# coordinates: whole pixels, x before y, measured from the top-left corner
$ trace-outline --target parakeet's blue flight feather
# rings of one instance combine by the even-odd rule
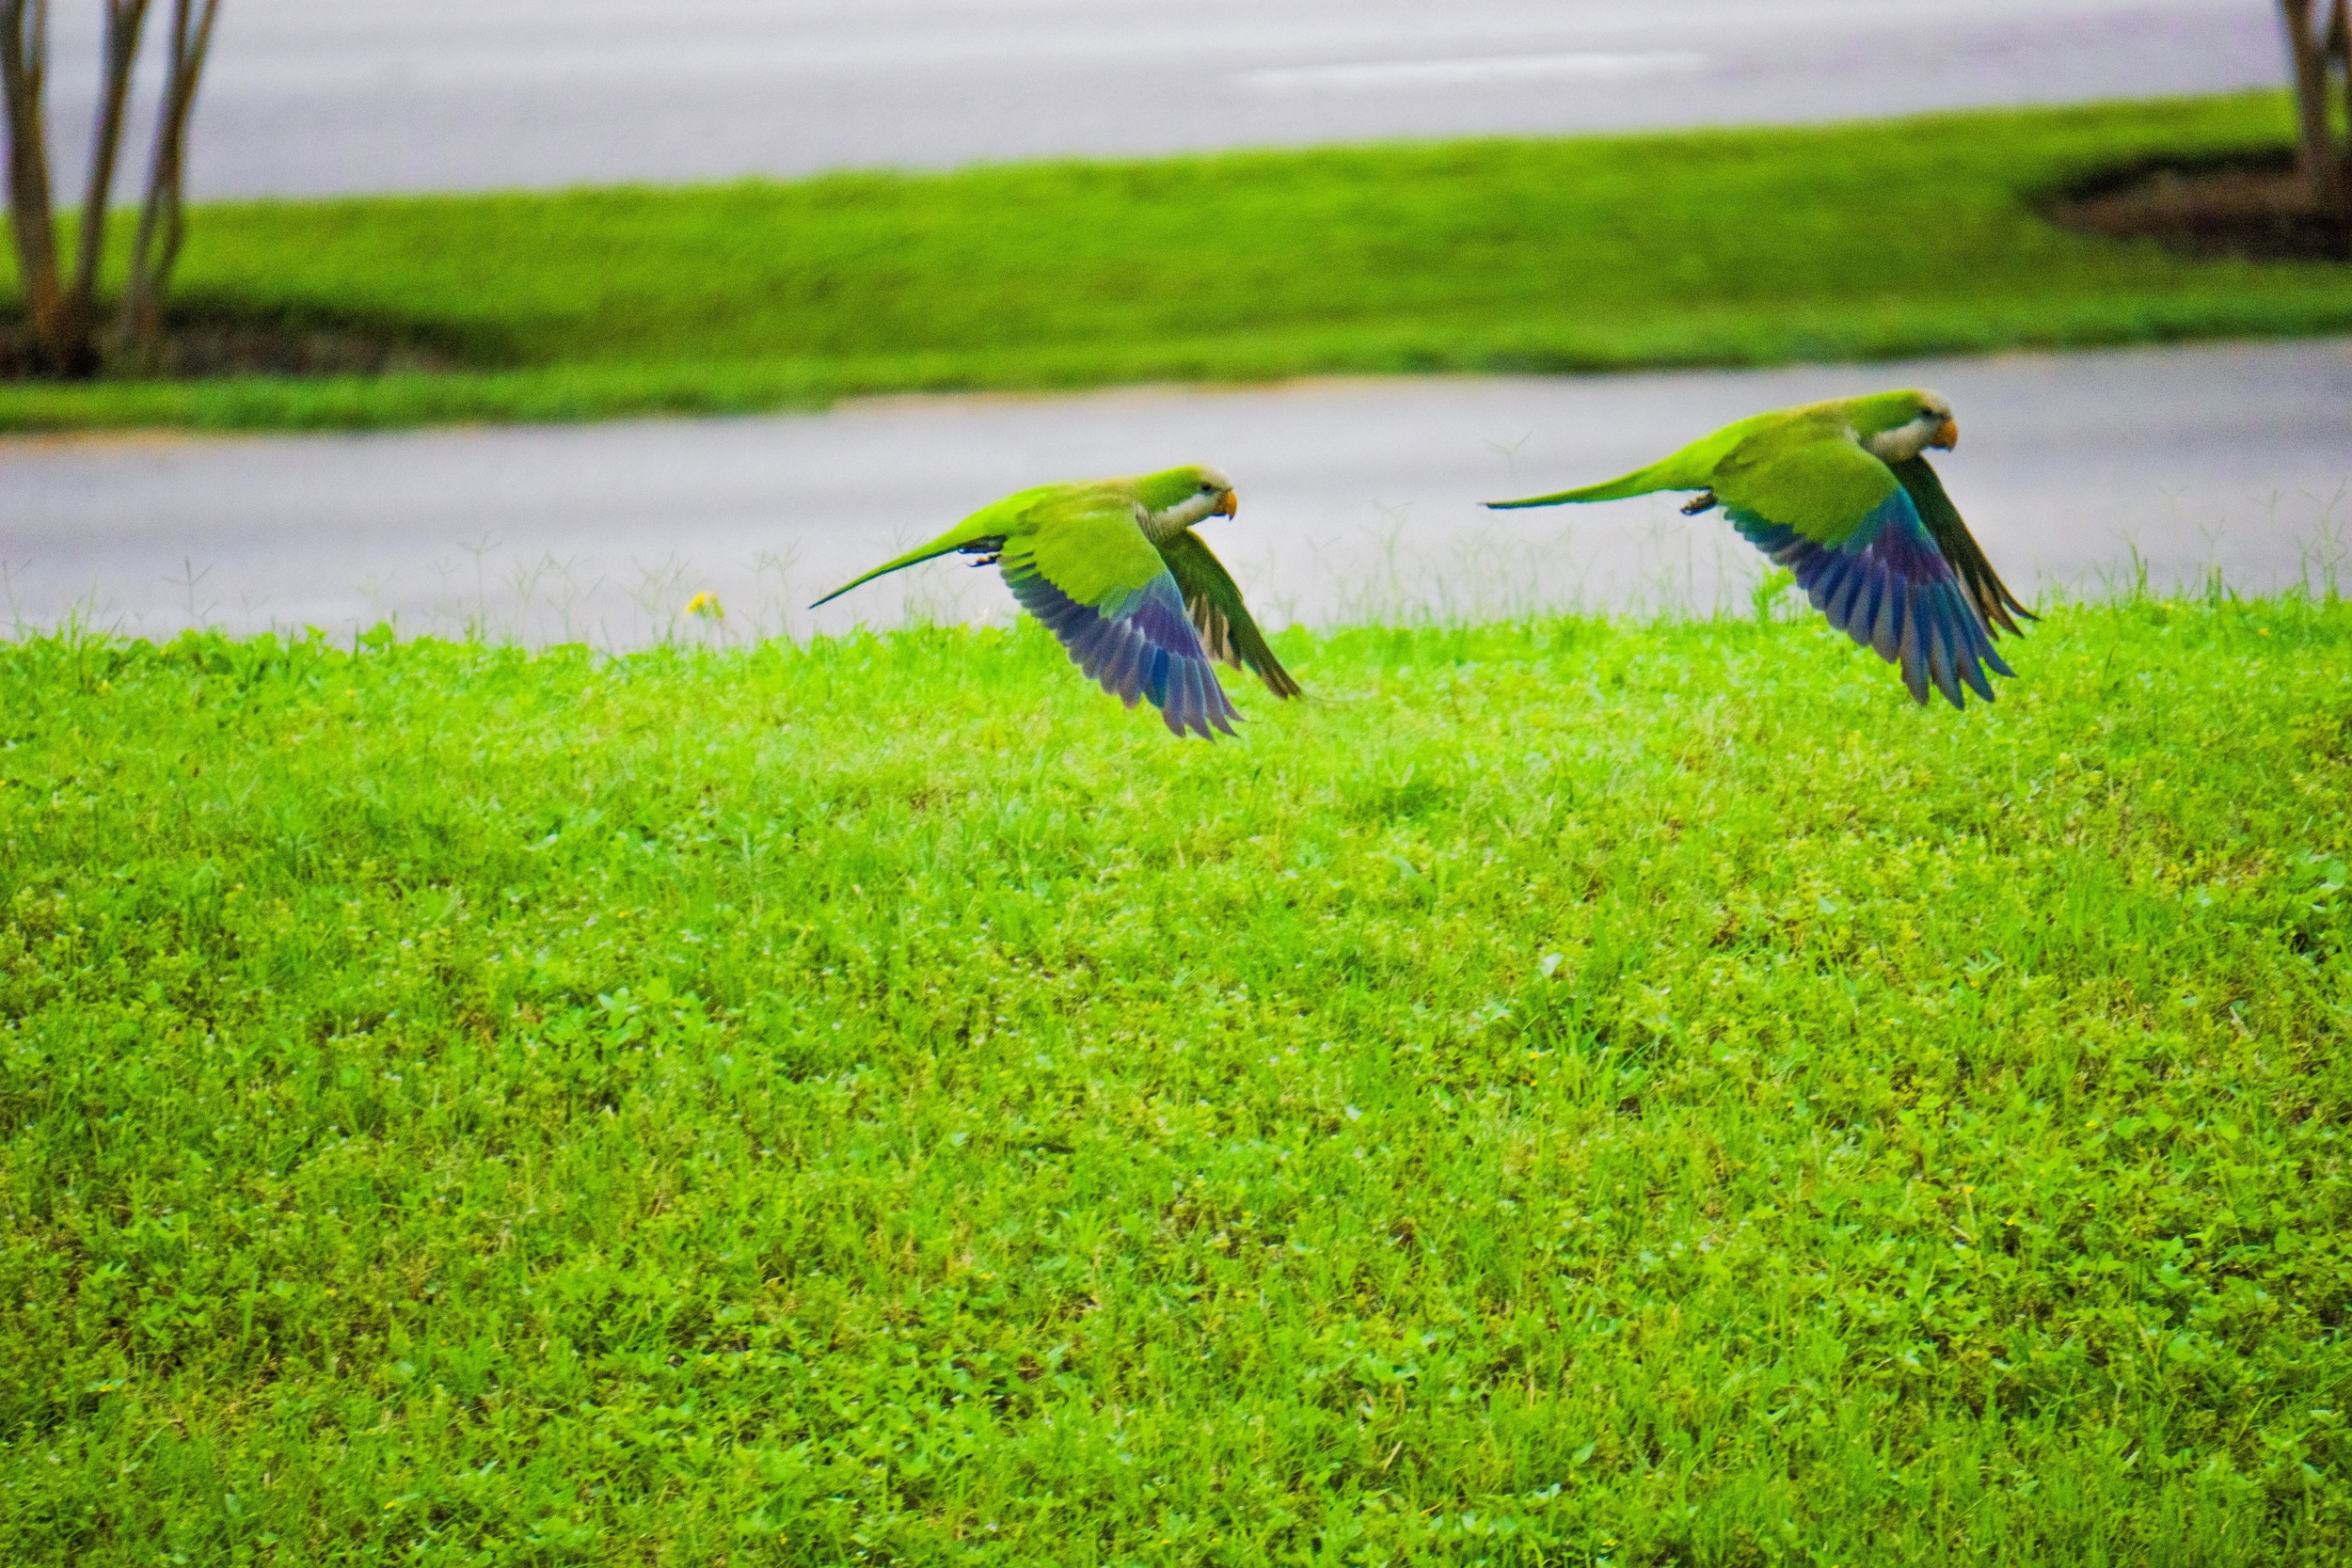
[[[1840,543],[1829,546],[1740,507],[1726,507],[1726,515],[1743,536],[1785,568],[1832,625],[1901,667],[1915,698],[1924,701],[1930,684],[1957,707],[1963,704],[1961,682],[1989,700],[1994,696],[1984,667],[2008,677],[2013,673],[1994,650],[1952,568],[1931,538],[1907,491],[1897,487]]]
[[[1057,637],[1085,674],[1130,706],[1146,698],[1158,707],[1170,732],[1211,737],[1211,725],[1231,736],[1237,712],[1218,683],[1173,578],[1164,572],[1141,589],[1100,610],[1074,600],[1041,575],[1008,557],[1003,574],[1017,601]]]

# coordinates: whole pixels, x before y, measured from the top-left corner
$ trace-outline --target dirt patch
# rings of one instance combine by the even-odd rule
[[[2352,224],[2321,211],[2313,202],[2290,149],[2197,159],[2154,160],[2100,173],[2055,194],[2040,204],[2045,215],[2062,228],[2113,238],[2153,238],[2169,248],[2186,255],[2266,260],[2352,261]]]
[[[318,377],[449,372],[499,363],[501,356],[467,350],[411,326],[346,322],[292,321],[194,309],[173,314],[168,322],[161,361],[151,372],[166,379],[195,379],[244,375]],[[0,321],[0,381],[62,380],[40,370],[31,351],[26,323],[21,317]]]

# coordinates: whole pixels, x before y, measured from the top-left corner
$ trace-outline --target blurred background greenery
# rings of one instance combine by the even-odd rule
[[[2186,253],[2157,239],[2073,231],[2052,220],[2060,197],[2111,170],[2262,160],[2290,146],[2296,119],[2282,92],[2200,100],[1956,114],[1893,122],[1544,140],[1509,139],[987,167],[939,175],[865,173],[695,187],[224,203],[195,213],[172,309],[216,373],[202,379],[0,385],[0,426],[306,426],[752,410],[906,389],[1064,388],[1150,380],[1256,380],[1330,372],[1568,371],[1837,359],[2352,328],[2352,268],[2328,261]],[[240,354],[286,357],[307,374],[237,373]]]

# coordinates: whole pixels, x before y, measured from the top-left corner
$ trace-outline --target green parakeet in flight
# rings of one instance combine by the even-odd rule
[[[1958,437],[1947,400],[1931,391],[1900,390],[1775,411],[1739,421],[1631,474],[1587,487],[1487,505],[1515,508],[1620,499],[1660,491],[1699,491],[1683,511],[1692,515],[1721,504],[1741,534],[1791,574],[1832,625],[1899,665],[1915,701],[1925,704],[1931,684],[1956,707],[1964,705],[1963,683],[1988,701],[1994,695],[1983,670],[2014,675],[1991,644],[1995,629],[2020,633],[2011,612],[2034,619],[1997,577],[1922,453],[1928,448],[1951,449]]]
[[[1212,726],[1232,736],[1236,712],[1214,673],[1212,658],[1254,671],[1279,698],[1299,694],[1301,688],[1278,660],[1248,613],[1233,580],[1192,529],[1208,516],[1236,515],[1232,481],[1215,467],[1186,467],[1137,477],[1044,485],[1016,493],[982,509],[934,540],[873,569],[818,601],[818,606],[876,578],[949,552],[980,556],[977,565],[997,564],[1019,603],[1057,635],[1084,673],[1131,706],[1148,697],[1171,732],[1213,738]]]

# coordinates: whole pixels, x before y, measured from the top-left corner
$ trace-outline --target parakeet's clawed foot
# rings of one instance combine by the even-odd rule
[[[974,561],[971,564],[976,568],[982,568],[997,565],[1001,560],[1001,553],[991,553]]]
[[[1712,488],[1703,492],[1682,506],[1680,510],[1683,515],[1696,515],[1715,508],[1720,502]]]

